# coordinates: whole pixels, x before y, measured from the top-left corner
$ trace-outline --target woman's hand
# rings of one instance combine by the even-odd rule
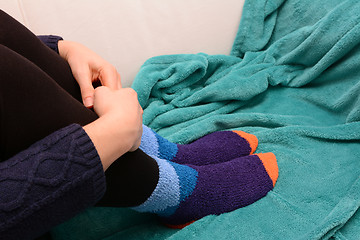
[[[115,124],[112,124],[121,131],[123,135],[126,135],[126,139],[121,139],[122,143],[127,140],[129,141],[129,151],[135,151],[139,146],[141,141],[142,131],[142,118],[143,110],[140,105],[138,101],[137,93],[133,89],[129,88],[123,88],[119,90],[113,90],[107,87],[104,86],[96,88],[94,96],[94,110],[100,118],[106,118]]]
[[[94,144],[97,150],[105,170],[118,158],[125,153],[129,151],[135,151],[140,145],[142,133],[142,117],[143,111],[138,101],[137,94],[133,89],[127,88],[123,88],[119,90],[113,90],[104,86],[95,88],[94,101],[94,109],[99,117],[97,120],[83,127]]]
[[[69,64],[71,68],[72,72],[80,87],[83,101],[84,105],[89,108],[93,107],[94,97],[94,88],[92,84],[95,81],[99,80],[103,86],[107,86],[111,89],[116,90],[121,88],[121,82],[120,75],[117,71],[116,68],[98,55],[86,47],[81,44],[70,41],[62,40],[58,42],[58,47],[60,56],[64,58]]]

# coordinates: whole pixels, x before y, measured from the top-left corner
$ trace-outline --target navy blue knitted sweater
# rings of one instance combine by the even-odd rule
[[[85,209],[93,205],[104,195],[106,187],[104,171],[98,154],[91,140],[80,125],[73,124],[55,132],[9,159],[0,163],[0,240],[23,239],[32,239],[48,231],[58,224],[69,219]],[[57,44],[56,37],[44,37],[43,41],[57,52]],[[56,47],[51,43],[55,39]]]

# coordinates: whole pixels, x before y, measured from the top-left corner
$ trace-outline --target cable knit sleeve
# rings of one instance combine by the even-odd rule
[[[38,35],[37,37],[46,45],[53,50],[58,53],[59,53],[58,45],[58,41],[63,39],[62,37],[54,35]]]
[[[106,186],[103,168],[95,147],[82,127],[77,124],[73,124],[57,131],[36,143],[26,150],[5,161],[0,163],[0,239],[31,239],[44,233],[60,223],[74,216],[88,207],[92,206],[103,196]]]

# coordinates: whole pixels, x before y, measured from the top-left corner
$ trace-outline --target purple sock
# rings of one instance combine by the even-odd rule
[[[257,138],[254,135],[240,131],[218,131],[205,136],[191,143],[182,145],[173,143],[162,137],[149,128],[144,125],[143,128],[143,133],[140,148],[146,153],[151,156],[154,156],[182,164],[190,164],[200,166],[210,164],[214,164],[227,161],[241,156],[245,156],[253,153],[256,149],[258,142]]]
[[[258,154],[242,157],[226,162],[217,164],[202,166],[191,166],[198,172],[197,183],[192,193],[184,201],[180,203],[174,214],[170,216],[162,218],[166,225],[173,228],[182,228],[205,216],[214,214],[217,215],[235,210],[242,207],[248,206],[266,195],[274,187],[278,177],[278,169],[275,155],[272,153],[266,153],[262,154]]]
[[[149,198],[144,203],[132,209],[142,212],[151,212],[157,214],[167,226],[174,228],[182,228],[203,217],[213,214],[222,214],[251,204],[265,196],[274,186],[278,176],[278,170],[275,155],[271,153],[266,153],[262,154],[255,154],[234,159],[226,162],[201,166],[179,164],[164,159],[154,158],[159,167],[159,178],[157,186]]]

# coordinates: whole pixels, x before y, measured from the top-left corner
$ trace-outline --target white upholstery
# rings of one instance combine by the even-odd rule
[[[0,8],[24,24],[36,34],[52,34],[59,35],[66,39],[80,42],[92,49],[115,66],[121,75],[123,86],[130,86],[138,70],[145,60],[154,56],[166,54],[191,53],[205,52],[211,54],[229,54],[239,25],[244,0],[100,0],[0,0]]]

